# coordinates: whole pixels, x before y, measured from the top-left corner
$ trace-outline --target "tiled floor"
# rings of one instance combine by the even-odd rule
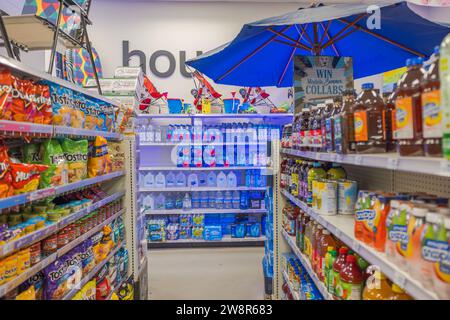
[[[249,248],[200,248],[178,249],[154,249],[149,252],[149,299],[157,300],[162,299],[173,300],[196,299],[222,299],[226,300],[233,299],[253,299],[258,300],[264,298],[264,282],[261,262],[263,255],[263,247],[251,247]]]

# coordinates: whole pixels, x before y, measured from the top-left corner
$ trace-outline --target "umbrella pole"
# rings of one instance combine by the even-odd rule
[[[319,56],[321,52],[321,49],[318,36],[318,26],[316,21],[313,25],[314,37],[313,49],[314,55]]]

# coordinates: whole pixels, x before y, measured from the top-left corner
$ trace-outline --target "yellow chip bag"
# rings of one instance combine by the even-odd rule
[[[61,141],[61,145],[64,155],[66,161],[68,165],[68,179],[69,183],[76,182],[87,178],[87,171],[88,149],[88,141],[84,140],[76,141],[66,138]]]
[[[72,299],[73,300],[96,300],[96,282],[95,278],[85,284],[80,290]]]
[[[89,144],[88,161],[88,177],[91,178],[108,173],[108,167],[110,167],[110,160],[108,156],[107,158],[108,153],[107,146],[107,142],[105,138],[98,135],[93,142],[92,140]]]
[[[36,293],[35,288],[34,286],[30,286],[30,287],[22,292],[16,296],[16,300],[36,300]]]

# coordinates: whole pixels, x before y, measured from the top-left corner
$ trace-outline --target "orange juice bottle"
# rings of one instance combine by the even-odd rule
[[[340,275],[340,282],[342,290],[342,296],[341,296],[343,300],[361,300],[362,296],[362,289],[364,278],[363,274],[358,265],[356,259],[355,255],[347,255],[345,265],[341,268]]]
[[[392,193],[387,193],[380,195],[376,198],[374,208],[375,210],[373,220],[371,224],[372,226],[369,233],[370,237],[369,245],[375,248],[377,251],[384,252],[385,248],[386,236],[386,219],[388,214],[390,210],[390,203],[394,196],[396,195]]]
[[[428,206],[415,206],[412,211],[412,214],[409,220],[407,231],[408,236],[407,255],[407,264],[408,270],[412,276],[416,276],[418,273],[416,266],[420,264],[421,256],[421,237],[423,230],[425,226],[425,218],[428,211]]]
[[[389,300],[392,295],[392,291],[391,286],[387,279],[385,275],[378,270],[377,270],[367,279],[365,287],[363,291],[362,298],[364,300]]]
[[[391,288],[392,292],[391,297],[390,295],[389,300],[413,300],[411,296],[404,292],[397,284],[393,283]]]
[[[320,253],[320,240],[322,233],[323,229],[323,225],[318,224],[315,232],[313,235],[313,244],[312,242],[313,247],[312,266],[313,270],[318,274],[318,265]]]
[[[346,259],[348,252],[348,248],[346,247],[341,247],[339,250],[339,254],[337,258],[334,260],[332,268],[332,287],[333,299],[336,300],[341,300],[343,292],[342,289],[340,278],[340,274],[341,270],[345,264],[346,263]]]
[[[440,259],[434,265],[434,272],[432,276],[434,288],[440,299],[449,300],[450,298],[450,211],[447,209],[438,209],[443,216],[443,224],[444,228],[440,228],[438,232],[438,238],[442,247],[447,249],[446,252],[442,252]]]
[[[326,273],[326,261],[327,253],[328,253],[335,249],[336,245],[336,244],[333,237],[332,237],[330,232],[326,229],[324,229],[318,242],[319,242],[319,254],[317,264],[317,272],[319,279],[323,282],[325,281]]]

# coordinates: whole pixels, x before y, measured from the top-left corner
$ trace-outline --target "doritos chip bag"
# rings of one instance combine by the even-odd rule
[[[69,183],[79,181],[87,178],[87,172],[88,150],[88,141],[86,140],[75,141],[70,139],[63,139],[61,142],[61,146],[64,153],[65,159],[68,165],[68,179]]]
[[[89,143],[88,162],[88,177],[91,178],[104,174],[108,172],[108,167],[111,168],[111,160],[106,156],[108,153],[107,146],[107,142],[104,137],[96,136],[95,140]]]
[[[14,190],[12,186],[12,178],[10,170],[10,166],[11,162],[8,153],[8,149],[5,145],[0,145],[0,198],[4,198],[12,196],[14,194]]]
[[[49,167],[45,165],[33,164],[26,164],[12,163],[10,164],[12,179],[12,185],[14,189],[14,194],[20,194],[29,192],[37,190],[40,182],[41,177],[41,173],[46,171]]]
[[[44,141],[41,147],[42,163],[49,166],[49,169],[42,175],[41,184],[41,188],[45,188],[63,185],[68,183],[68,166],[64,154],[63,150],[58,140],[54,139],[48,139]]]

